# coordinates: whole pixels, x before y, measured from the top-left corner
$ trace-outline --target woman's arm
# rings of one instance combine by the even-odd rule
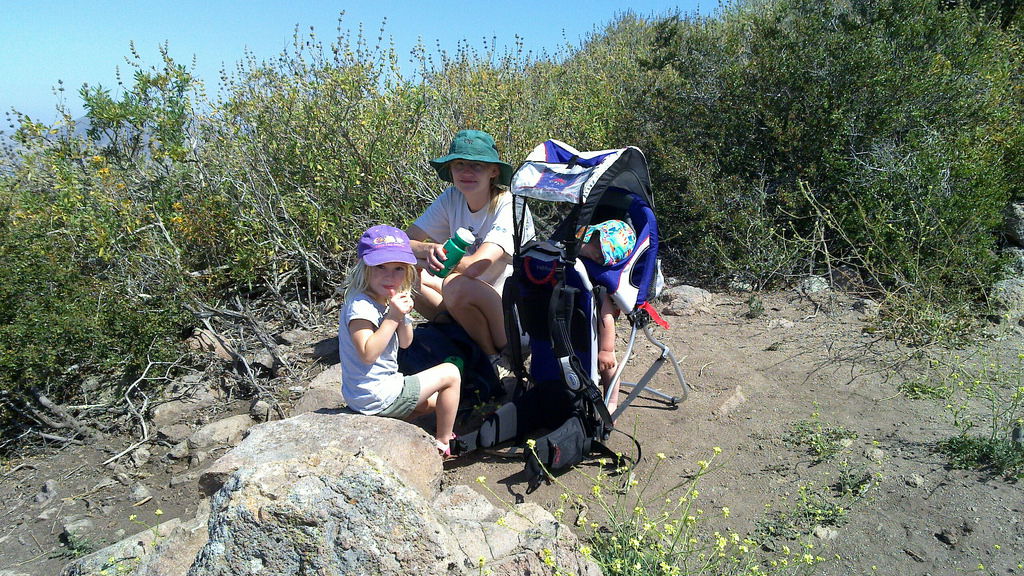
[[[496,262],[507,263],[509,257],[498,244],[485,242],[471,255],[467,255],[462,258],[454,271],[461,274],[486,281],[488,271],[493,269]],[[413,225],[408,228],[407,233],[410,239],[410,246],[418,261],[418,266],[432,271],[442,270],[446,255],[442,244],[427,241],[428,237],[424,231]]]
[[[431,242],[427,233],[415,225],[410,225],[406,232],[410,239],[410,247],[414,255],[417,259],[417,266],[431,271],[436,271],[442,269],[446,254],[442,244]]]
[[[508,257],[503,249],[497,244],[488,242],[484,242],[472,255],[466,255],[459,263],[455,271],[469,277],[478,278],[485,281],[489,280],[486,274],[488,271],[493,269],[496,262],[507,263]]]

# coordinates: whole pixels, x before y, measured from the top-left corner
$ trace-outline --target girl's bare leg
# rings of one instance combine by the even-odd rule
[[[435,438],[440,442],[447,445],[454,436],[454,424],[459,405],[461,381],[459,370],[453,363],[442,363],[417,374],[420,384],[420,396],[415,412],[420,412],[433,405],[436,415],[436,429]]]

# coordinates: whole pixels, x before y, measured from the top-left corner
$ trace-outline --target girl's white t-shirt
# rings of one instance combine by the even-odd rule
[[[364,319],[379,327],[387,309],[362,292],[346,301],[340,313],[339,332],[339,352],[342,370],[342,394],[349,408],[364,414],[376,414],[393,403],[402,391],[404,384],[404,375],[399,372],[397,359],[398,343],[397,334],[393,335],[384,350],[373,364],[365,364],[357,353],[349,331],[350,322],[357,319]]]
[[[494,211],[490,209],[490,203],[476,213],[471,211],[462,193],[453,185],[446,188],[413,224],[420,229],[436,242],[443,242],[454,234],[458,228],[466,228],[472,232],[477,241],[467,249],[466,254],[472,254],[485,242],[496,244],[504,251],[505,257],[495,265],[503,267],[484,278],[498,293],[502,293],[505,281],[512,273],[511,256],[514,252],[513,223],[513,195],[506,191],[499,196]],[[527,220],[524,226],[524,240],[533,237],[533,226],[532,219],[527,211]]]

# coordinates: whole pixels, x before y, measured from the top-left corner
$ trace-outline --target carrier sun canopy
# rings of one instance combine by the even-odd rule
[[[513,178],[511,188],[514,195],[546,201],[583,204],[608,169],[615,165],[620,156],[635,149],[629,148],[587,152],[581,152],[562,142],[555,140],[548,140],[535,148],[516,172]]]

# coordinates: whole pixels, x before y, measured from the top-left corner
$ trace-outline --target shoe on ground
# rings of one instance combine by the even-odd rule
[[[511,367],[511,363],[508,357],[503,354],[494,354],[489,357],[491,365],[499,381],[502,381],[507,378],[515,379],[515,375]]]
[[[501,378],[500,382],[502,391],[503,389],[506,399],[511,399],[514,397],[515,391],[518,385],[518,380],[513,376],[509,376],[507,377]]]

